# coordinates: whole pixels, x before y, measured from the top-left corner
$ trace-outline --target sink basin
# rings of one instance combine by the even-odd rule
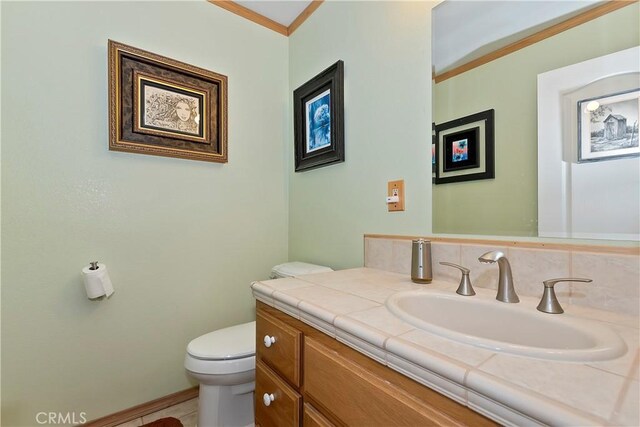
[[[387,299],[386,306],[396,316],[418,328],[456,341],[496,351],[543,359],[571,361],[596,361],[613,359],[622,355],[627,351],[627,346],[616,332],[597,322],[564,314],[554,315],[542,313],[536,310],[537,299],[521,297],[521,303],[511,304],[496,301],[493,295],[481,294],[471,297],[460,296],[454,293],[430,289],[425,290],[401,292],[393,295]]]

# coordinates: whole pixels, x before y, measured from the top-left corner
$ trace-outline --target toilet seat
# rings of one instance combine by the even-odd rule
[[[255,321],[226,328],[205,334],[191,341],[187,347],[187,354],[185,358],[185,368],[191,372],[203,374],[220,375],[230,374],[248,371],[255,369]]]
[[[255,355],[248,357],[236,359],[222,360],[216,360],[200,359],[188,354],[185,357],[185,368],[191,372],[200,374],[219,375],[226,375],[255,370]]]

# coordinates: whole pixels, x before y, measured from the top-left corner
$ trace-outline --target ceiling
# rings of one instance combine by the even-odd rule
[[[262,0],[252,0],[248,1],[234,1],[238,4],[287,27],[296,19],[311,2],[311,0],[292,0],[284,1]]]
[[[479,1],[447,0],[435,7],[432,15],[433,51],[433,65],[435,74],[437,75],[499,49],[606,2],[598,0],[527,0]]]
[[[607,0],[445,0],[435,7],[432,14],[433,58],[433,72],[438,75],[495,51],[607,2]],[[275,30],[288,36],[301,22],[291,25],[313,1],[310,0],[250,0],[246,1],[211,1],[225,8],[225,3],[237,4],[277,23]],[[266,25],[252,17],[244,16],[262,25]]]

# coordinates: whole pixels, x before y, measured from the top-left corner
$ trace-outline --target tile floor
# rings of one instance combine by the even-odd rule
[[[179,419],[184,427],[196,427],[197,421],[197,416],[198,398],[192,399],[147,415],[117,426],[118,427],[137,427],[165,417],[171,417]]]

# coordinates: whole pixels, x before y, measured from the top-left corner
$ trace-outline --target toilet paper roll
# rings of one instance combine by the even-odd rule
[[[89,299],[96,299],[104,296],[108,297],[112,295],[114,291],[113,287],[106,265],[98,263],[98,268],[94,270],[90,269],[90,265],[85,266],[82,270],[82,273],[86,292]]]

